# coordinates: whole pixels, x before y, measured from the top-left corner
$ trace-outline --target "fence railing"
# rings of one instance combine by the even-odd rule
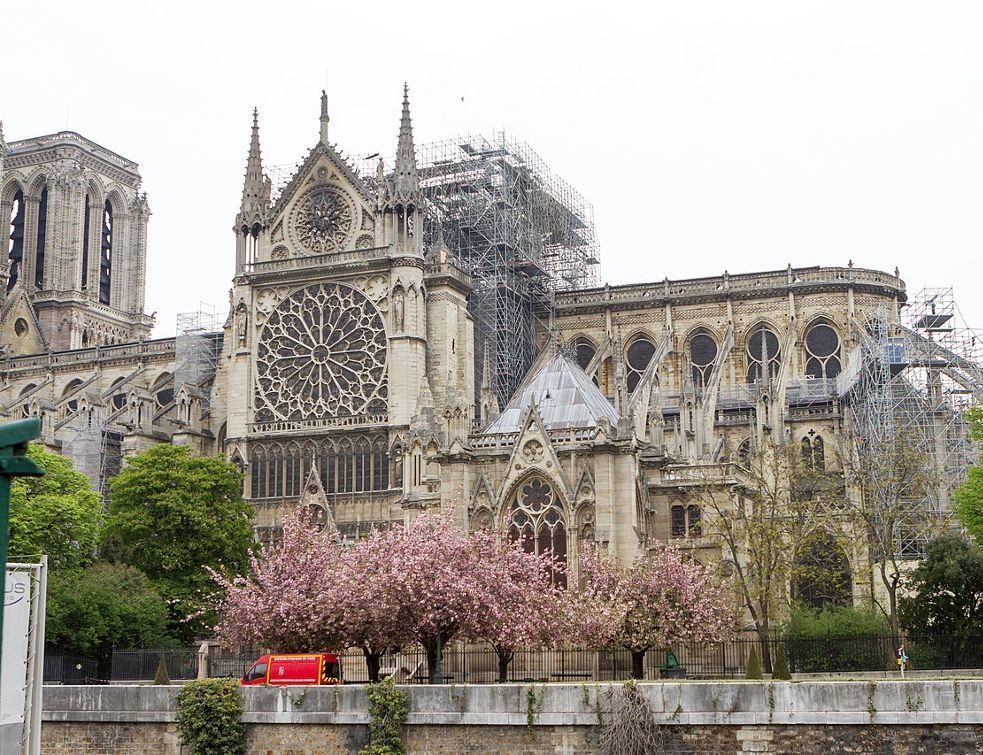
[[[172,649],[114,650],[111,661],[111,682],[154,680],[160,662],[163,657],[170,680],[184,680],[196,678],[198,674],[198,655],[196,649],[188,648]]]
[[[43,680],[44,684],[69,684],[73,685],[98,683],[99,679],[98,674],[98,663],[96,659],[64,654],[46,653],[44,657]]]
[[[752,648],[756,652],[766,672],[777,659],[779,648],[783,646],[791,673],[897,672],[896,647],[890,637],[773,638],[765,645],[756,637],[745,637],[713,643],[678,643],[670,649],[680,665],[672,674],[701,679],[744,678]],[[595,650],[563,649],[517,649],[506,670],[507,682],[616,681],[629,679],[632,671],[632,655],[625,649]],[[920,637],[905,637],[905,648],[911,670],[983,669],[983,636],[962,637],[950,636]],[[191,679],[197,677],[199,658],[195,649],[114,651],[112,661],[112,681],[153,680],[160,658],[164,657],[171,680]],[[456,642],[444,647],[441,668],[444,683],[494,683],[500,679],[499,657],[489,644]],[[415,645],[384,656],[380,663],[382,676],[394,674],[407,683],[428,683],[430,676],[425,649]],[[206,675],[241,677],[263,652],[226,652],[216,648],[208,654]],[[369,677],[362,652],[351,648],[342,653],[342,672],[345,683],[365,683]],[[643,667],[645,680],[667,676],[669,648],[646,652]]]

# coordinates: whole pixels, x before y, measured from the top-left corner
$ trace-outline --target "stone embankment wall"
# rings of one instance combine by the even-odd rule
[[[648,683],[639,685],[662,729],[666,752],[689,753],[773,752],[778,753],[983,753],[983,680],[920,680],[903,682],[800,682],[792,683],[716,682]],[[516,755],[551,752],[579,755],[599,753],[598,738],[605,716],[607,684],[408,686],[411,702],[405,737],[408,753],[498,753]],[[44,689],[42,752],[120,755],[181,754],[180,743],[173,724],[179,686],[48,687]],[[368,741],[368,703],[364,686],[242,689],[249,754],[286,753],[296,755],[355,753]]]

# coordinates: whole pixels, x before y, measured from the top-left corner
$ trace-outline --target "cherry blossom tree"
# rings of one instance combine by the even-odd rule
[[[298,512],[285,519],[282,542],[261,559],[250,553],[248,574],[229,578],[211,569],[211,574],[219,589],[215,606],[220,619],[215,629],[218,640],[234,648],[253,645],[277,649],[282,652],[324,650],[342,646],[346,643],[345,611],[338,608],[347,593],[338,576],[343,572],[341,552],[334,541],[333,532],[319,533],[303,513]]]
[[[585,552],[581,558],[582,587],[571,593],[567,614],[576,638],[597,647],[622,646],[632,654],[632,678],[643,678],[645,653],[652,648],[670,648],[674,643],[687,641],[706,642],[722,640],[736,625],[737,615],[729,593],[714,584],[707,570],[698,563],[687,558],[674,546],[660,546],[625,570],[610,556],[593,550]]]
[[[481,630],[488,585],[484,569],[480,566],[474,538],[456,528],[449,515],[421,514],[408,527],[392,529],[380,536],[380,541],[386,545],[381,554],[388,560],[393,580],[391,588],[397,592],[399,626],[414,640],[423,646],[427,655],[429,676],[432,683],[443,645],[457,637],[470,638],[478,636]]]
[[[492,535],[483,532],[470,535],[476,559],[475,568],[481,571],[485,597],[479,616],[477,636],[492,644],[498,657],[500,683],[507,681],[508,668],[518,647],[543,646],[554,645],[561,637],[562,626],[560,609],[564,591],[558,584],[557,574],[563,570],[563,563],[548,553],[537,555],[524,551],[521,542],[499,544]]]

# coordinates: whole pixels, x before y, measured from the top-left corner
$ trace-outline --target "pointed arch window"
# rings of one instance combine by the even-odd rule
[[[627,372],[626,377],[627,389],[630,394],[634,391],[655,353],[655,347],[651,340],[643,336],[636,339],[631,343],[626,351],[626,358]]]
[[[684,506],[679,503],[670,507],[670,537],[674,539],[690,538],[697,538],[702,537],[702,511],[700,507],[695,505]]]
[[[698,387],[705,387],[710,380],[718,349],[717,345],[713,338],[706,332],[699,332],[690,339],[689,346],[689,354],[693,384]]]
[[[112,204],[108,198],[104,204],[103,215],[103,221],[101,239],[99,294],[99,303],[110,305],[111,280],[115,232],[115,224]]]
[[[803,437],[801,444],[803,460],[807,468],[817,471],[825,471],[825,456],[824,441],[822,436],[815,434],[815,431],[811,431],[809,435]]]
[[[567,557],[567,532],[564,508],[552,486],[542,478],[534,477],[522,484],[516,494],[508,511],[508,519],[507,524],[510,542],[521,542],[523,549],[529,553],[541,554],[548,551],[555,555],[558,560],[565,564]],[[554,575],[557,583],[565,585],[565,577],[561,575]]]
[[[596,353],[596,349],[591,342],[584,338],[581,338],[574,342],[574,348],[576,360],[579,366],[586,371]]]
[[[836,377],[841,371],[840,349],[840,340],[836,331],[829,325],[825,323],[819,323],[814,325],[806,332],[805,347],[807,355],[806,368],[806,373],[809,377],[816,378],[831,379]]]
[[[7,285],[8,293],[17,282],[23,260],[24,242],[25,208],[24,195],[22,190],[18,190],[14,195],[11,210],[9,234],[8,259],[9,263],[9,275]]]
[[[44,187],[41,191],[38,208],[38,218],[36,238],[35,267],[35,285],[39,290],[44,288],[45,257],[48,196],[48,188]]]
[[[747,359],[748,363],[747,382],[752,383],[765,378],[772,379],[778,375],[780,364],[780,346],[778,336],[766,326],[762,325],[755,328],[751,333],[747,342]]]

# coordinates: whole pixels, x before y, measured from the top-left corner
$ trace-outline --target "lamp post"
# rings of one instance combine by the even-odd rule
[[[0,426],[0,568],[0,584],[3,588],[6,597],[6,569],[9,541],[9,515],[11,478],[21,476],[42,476],[45,472],[35,462],[26,456],[29,441],[40,435],[40,420],[33,418],[8,423]],[[0,639],[3,635],[3,610],[0,606]],[[2,663],[2,643],[0,643],[0,663]]]

